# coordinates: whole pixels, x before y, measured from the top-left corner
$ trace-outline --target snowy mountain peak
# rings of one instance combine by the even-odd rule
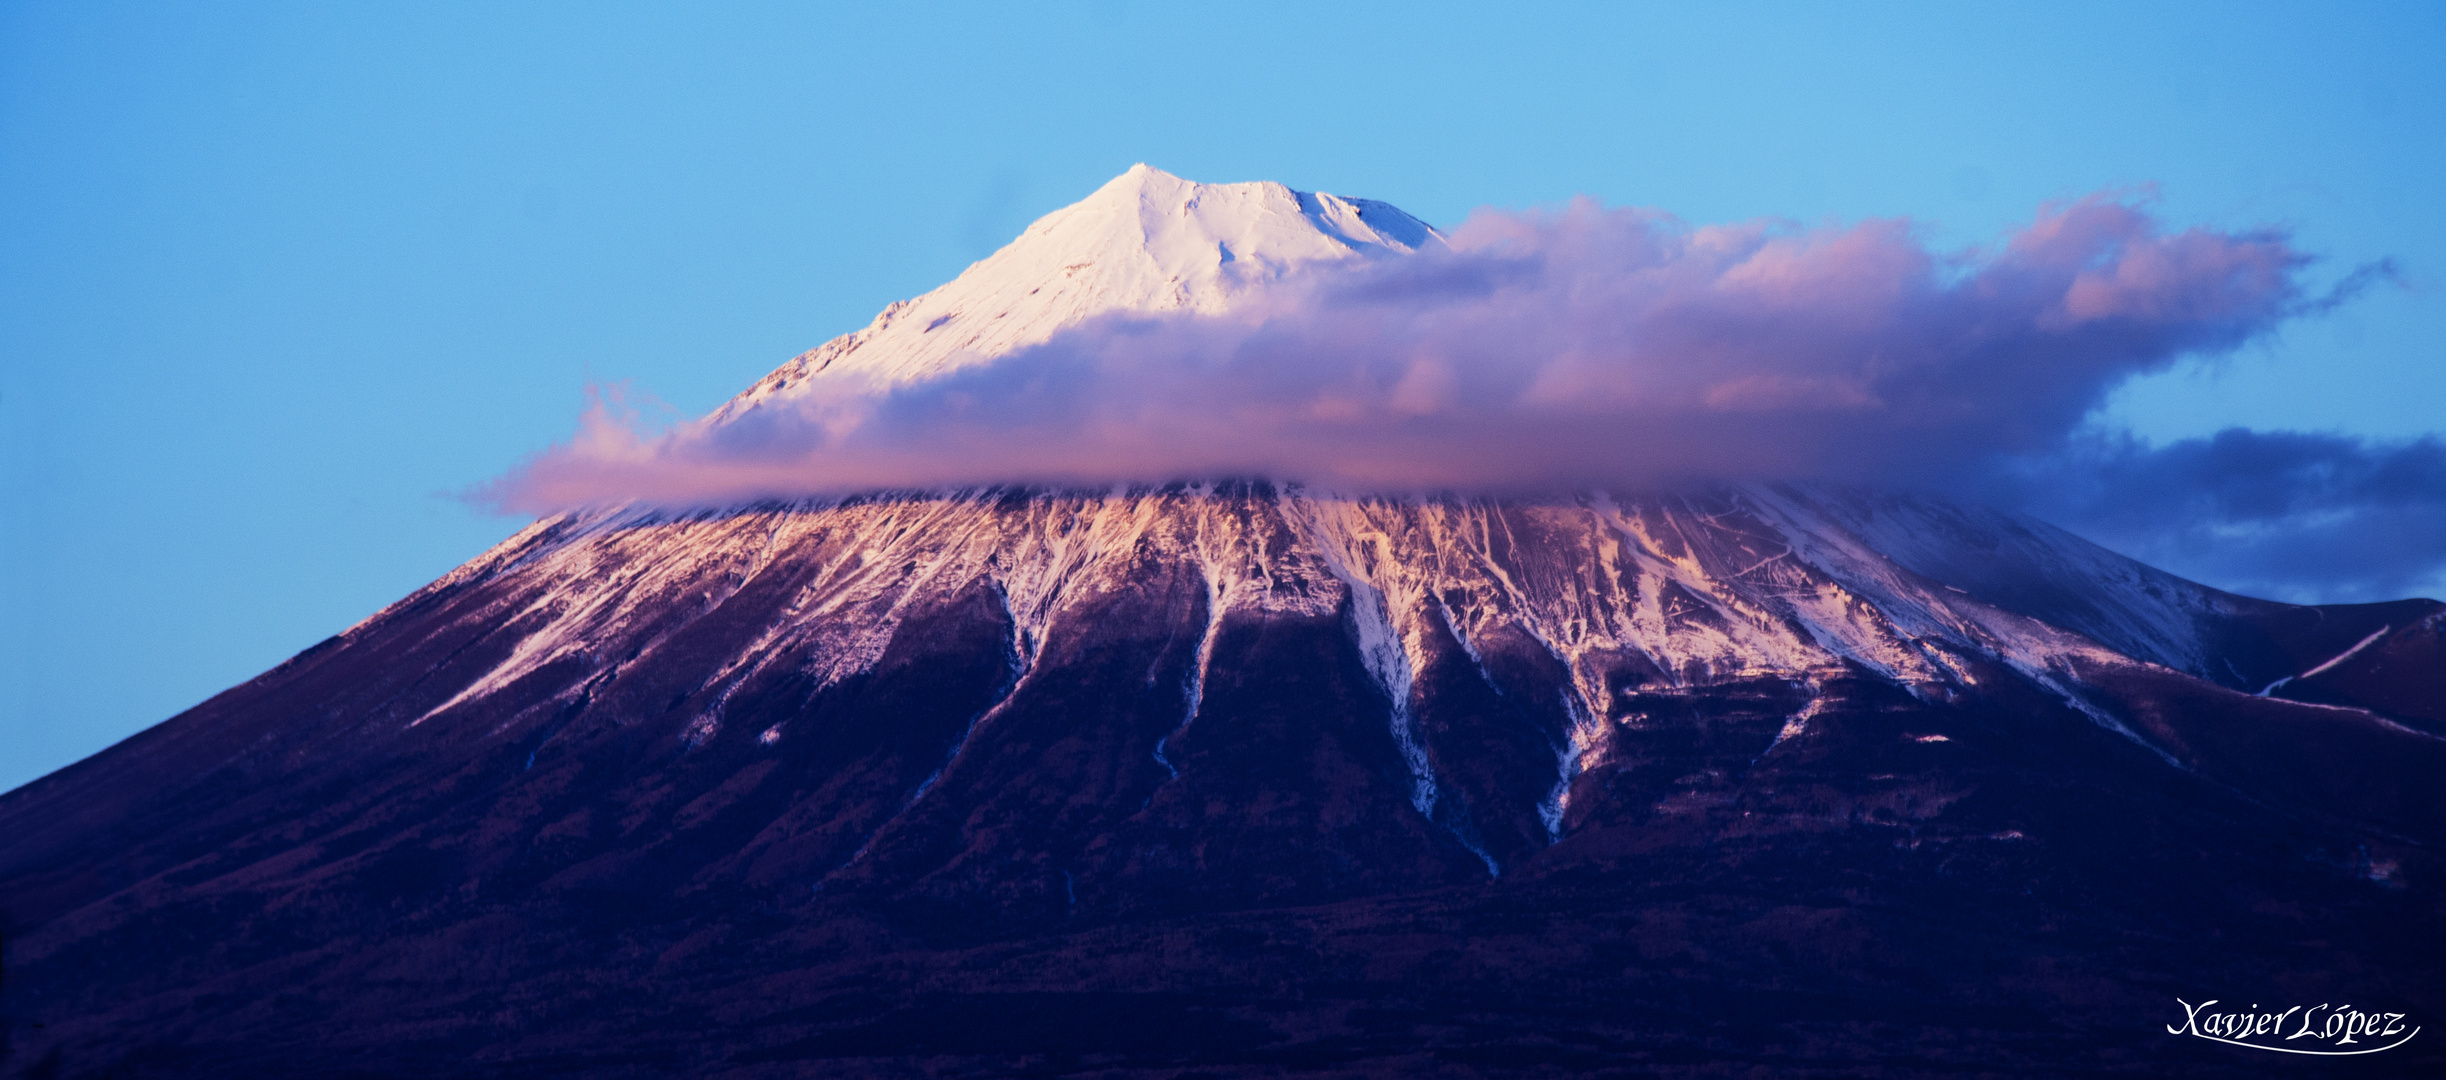
[[[1404,253],[1439,240],[1433,229],[1389,204],[1322,193],[1301,192],[1278,183],[1200,184],[1139,163],[1079,203],[1038,220],[1003,255],[1039,237],[1064,241],[1055,246],[1082,254],[1141,255],[1184,279],[1213,278],[1220,267],[1249,262],[1278,266],[1359,253]],[[1202,307],[1211,296],[1193,292],[1192,302],[1173,306]]]
[[[924,380],[1046,340],[1061,328],[1108,312],[1220,311],[1252,284],[1272,279],[1295,266],[1327,260],[1402,254],[1443,242],[1436,230],[1388,203],[1296,190],[1278,183],[1200,184],[1139,163],[1083,200],[1040,218],[1008,245],[930,293],[888,306],[869,326],[794,358],[729,403],[711,419],[718,423],[773,399],[785,399],[817,372],[855,373],[881,386]]]

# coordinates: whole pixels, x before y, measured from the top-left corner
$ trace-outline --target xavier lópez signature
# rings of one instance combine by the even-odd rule
[[[2419,1026],[2406,1024],[2405,1013],[2366,1012],[2347,1005],[2294,1006],[2279,1012],[2262,1011],[2256,1003],[2246,1011],[2211,1011],[2219,1002],[2213,998],[2196,1006],[2177,998],[2186,1013],[2180,1025],[2167,1024],[2166,1032],[2268,1051],[2323,1056],[2341,1056],[2376,1053],[2402,1045],[2420,1032]]]

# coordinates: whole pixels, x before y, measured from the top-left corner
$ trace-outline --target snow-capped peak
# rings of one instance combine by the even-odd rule
[[[1101,313],[1222,310],[1247,287],[1305,262],[1406,253],[1443,242],[1435,229],[1387,203],[1295,190],[1279,183],[1199,184],[1139,163],[1078,203],[1041,217],[1009,244],[933,292],[888,306],[869,326],[792,359],[717,412],[716,423],[790,391],[818,371],[854,372],[880,385],[920,381],[1044,341],[1060,329]]]

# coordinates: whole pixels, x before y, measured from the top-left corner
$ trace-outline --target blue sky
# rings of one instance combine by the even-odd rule
[[[1038,4],[885,11],[866,5],[0,3],[0,789],[66,764],[255,674],[444,572],[518,526],[451,497],[569,434],[589,380],[627,380],[689,414],[710,408],[780,362],[935,284],[1138,160],[1205,182],[1257,179],[1384,199],[1444,226],[1482,205],[1521,207],[1586,195],[1711,222],[1775,215],[1809,223],[1907,215],[1940,248],[1994,240],[2052,199],[2149,184],[2174,225],[2283,226],[2322,262],[2313,281],[2393,257],[2404,280],[2226,357],[2127,385],[2102,421],[2163,442],[2239,425],[2403,438],[2446,428],[2446,5],[2417,4],[1643,5]]]

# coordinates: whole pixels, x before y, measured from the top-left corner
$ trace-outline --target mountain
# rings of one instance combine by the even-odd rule
[[[1012,489],[892,493],[683,511],[629,505],[553,515],[343,634],[97,756],[0,797],[0,933],[6,933],[0,1076],[529,1076],[2230,1075],[2280,1056],[2167,1034],[2186,1001],[2341,1002],[2438,1017],[2446,619],[2437,601],[2299,608],[2233,596],[2140,565],[2034,520],[1923,496],[1800,484],[1514,498],[1369,498],[1254,480],[1082,491]],[[1318,258],[1392,258],[1440,240],[1391,206],[1262,185],[1196,185],[1140,166],[935,291],[785,365],[706,421],[778,406],[813,372],[854,371],[885,385],[978,364],[1104,310],[1222,309],[1248,284]],[[2419,1040],[2355,1066],[2416,1075],[2443,1060]]]

